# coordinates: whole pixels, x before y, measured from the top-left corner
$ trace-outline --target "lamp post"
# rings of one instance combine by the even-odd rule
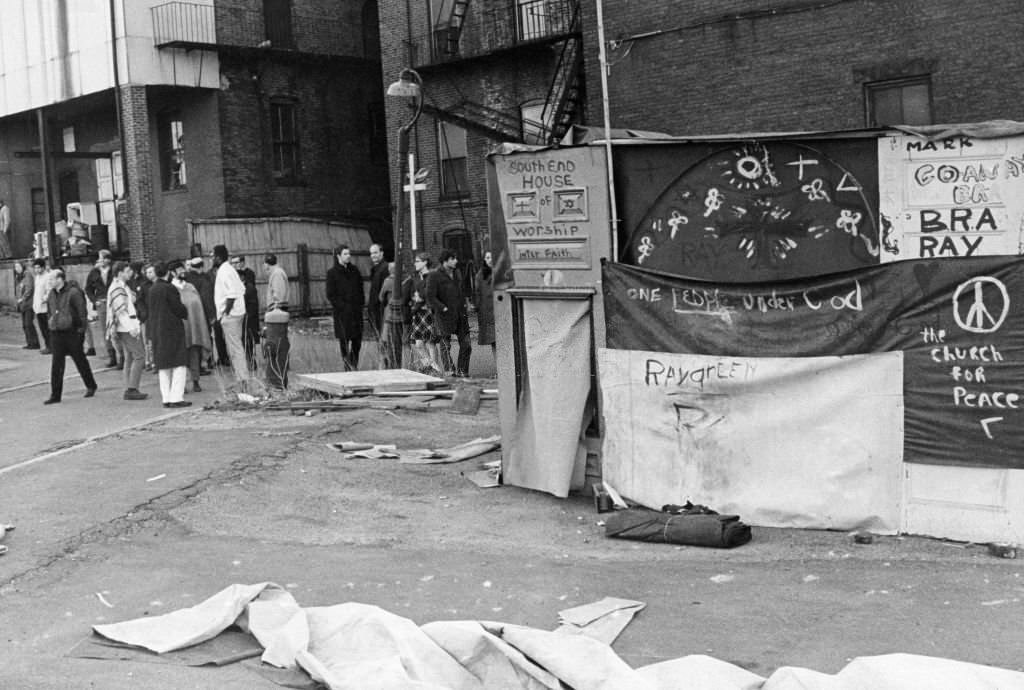
[[[408,180],[410,198],[415,198],[415,166],[409,146],[410,131],[415,125],[422,111],[422,79],[416,71],[408,68],[402,70],[398,81],[391,84],[386,91],[387,96],[412,99],[413,114],[410,120],[400,127],[398,133],[398,160],[399,178],[404,182],[400,186],[393,226],[394,238],[394,261],[395,265],[394,284],[389,305],[388,323],[391,329],[391,337],[392,365],[401,368],[402,364],[402,315],[403,297],[402,293],[403,277],[403,248],[405,201],[404,181]],[[405,166],[409,167],[406,175]]]

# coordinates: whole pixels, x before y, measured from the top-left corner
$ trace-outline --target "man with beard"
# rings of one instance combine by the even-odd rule
[[[89,327],[84,294],[74,281],[67,281],[63,269],[55,269],[47,282],[52,287],[47,298],[47,309],[50,343],[52,354],[50,382],[51,386],[51,396],[43,403],[47,405],[60,403],[62,397],[66,356],[71,357],[86,387],[85,398],[93,397],[98,387],[83,348],[85,329]]]
[[[145,349],[141,339],[141,328],[136,305],[136,295],[130,284],[135,270],[126,262],[116,262],[111,270],[114,276],[107,293],[107,320],[104,324],[108,340],[118,340],[124,355],[125,400],[145,400],[149,395],[138,391],[145,360]]]
[[[172,283],[178,288],[182,302],[188,313],[185,325],[186,345],[188,353],[188,370],[192,385],[191,392],[201,392],[200,378],[201,374],[201,364],[208,355],[212,347],[208,326],[205,317],[201,298],[197,288],[186,280],[187,272],[183,262],[175,261],[168,265],[173,277]]]
[[[191,402],[183,399],[186,380],[186,368],[188,360],[184,322],[188,317],[188,311],[182,303],[178,289],[169,282],[168,266],[162,262],[154,266],[156,280],[149,290],[148,301],[148,325],[154,348],[154,363],[158,373],[162,399],[164,407],[174,408],[191,406]]]

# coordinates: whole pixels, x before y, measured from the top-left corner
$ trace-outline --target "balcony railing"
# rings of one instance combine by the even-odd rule
[[[244,9],[184,2],[168,2],[151,8],[154,42],[157,47],[179,47],[209,49],[234,48],[259,48],[285,50],[311,54],[338,56],[373,57],[364,55],[362,28],[329,16],[315,16],[292,13],[287,21],[266,22],[262,12]]]
[[[412,43],[413,63],[419,66],[448,62],[508,50],[518,46],[544,43],[563,38],[578,31],[575,12],[580,0],[519,0],[496,9],[479,9],[481,4],[471,4],[462,27],[449,26],[441,21],[433,31],[421,35]]]

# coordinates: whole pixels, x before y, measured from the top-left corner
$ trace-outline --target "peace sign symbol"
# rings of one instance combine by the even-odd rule
[[[1008,315],[1010,304],[1008,292],[1004,284],[996,278],[988,276],[981,276],[967,280],[958,286],[952,298],[954,319],[959,327],[967,332],[978,333],[989,333],[997,331],[1003,323]],[[962,314],[959,297],[970,289],[974,295],[966,314]],[[990,302],[995,302],[997,298],[1001,303],[1001,310],[997,318],[992,316],[985,299],[987,293]],[[986,290],[986,285],[994,286]]]

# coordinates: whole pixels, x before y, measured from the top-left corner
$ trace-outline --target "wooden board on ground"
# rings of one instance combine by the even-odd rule
[[[299,385],[333,395],[343,396],[366,395],[387,391],[429,390],[433,387],[447,386],[444,379],[403,369],[374,370],[293,375],[295,382]]]

